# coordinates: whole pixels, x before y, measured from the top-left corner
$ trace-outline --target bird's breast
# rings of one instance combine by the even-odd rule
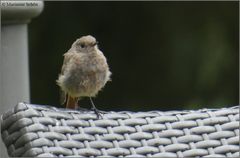
[[[105,57],[102,55],[94,54],[92,55],[84,55],[77,57],[76,56],[70,61],[71,63],[68,68],[66,76],[66,81],[65,79],[66,86],[77,94],[80,95],[85,95],[94,96],[105,84],[109,79],[110,75],[110,73]]]

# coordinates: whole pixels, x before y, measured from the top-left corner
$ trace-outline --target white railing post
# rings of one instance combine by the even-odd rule
[[[28,102],[30,101],[29,72],[29,68],[28,53],[28,42],[27,25],[33,17],[35,17],[41,13],[43,9],[43,1],[1,1],[1,42],[0,65],[0,116],[5,111],[18,103],[23,101]],[[7,154],[2,142],[0,140],[0,157],[7,157]]]

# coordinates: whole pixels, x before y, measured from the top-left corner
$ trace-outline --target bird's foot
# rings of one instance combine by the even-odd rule
[[[108,112],[101,111],[97,109],[94,103],[95,102],[93,102],[91,97],[89,97],[92,107],[91,110],[93,110],[97,116],[98,120],[100,117],[100,115],[102,119],[104,117],[102,116],[105,112],[106,113]]]
[[[106,114],[107,112],[99,110],[96,108],[91,108],[91,110],[93,110],[97,116],[98,119],[100,119],[100,117],[103,118],[103,114]]]

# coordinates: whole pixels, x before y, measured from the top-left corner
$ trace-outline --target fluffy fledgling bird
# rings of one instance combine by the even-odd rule
[[[62,69],[57,81],[57,83],[65,94],[64,96],[67,96],[67,100],[65,99],[66,104],[66,108],[75,109],[78,107],[78,102],[79,98],[84,97],[90,97],[91,104],[94,111],[97,112],[96,108],[92,101],[91,97],[95,97],[100,90],[105,86],[106,82],[110,80],[111,73],[105,57],[101,51],[98,48],[96,39],[90,35],[86,35],[88,36],[83,36],[75,41],[72,45],[70,49],[64,54],[64,59]]]

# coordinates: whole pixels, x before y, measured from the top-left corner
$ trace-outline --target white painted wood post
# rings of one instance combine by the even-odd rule
[[[28,42],[27,25],[33,17],[35,17],[41,13],[43,9],[43,1],[1,1],[1,42],[0,65],[0,115],[9,109],[13,107],[19,102],[30,102],[29,74],[28,47]],[[3,144],[0,140],[0,157],[8,157],[5,146]]]

